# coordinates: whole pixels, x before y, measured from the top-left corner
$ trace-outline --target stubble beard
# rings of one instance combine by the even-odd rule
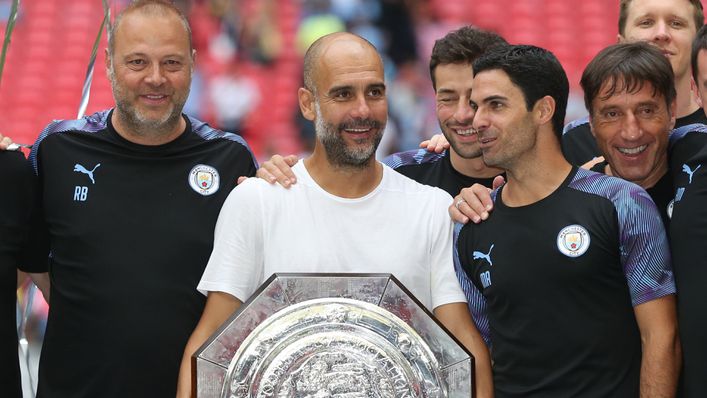
[[[529,127],[531,122],[529,118],[521,123],[515,130],[507,135],[521,137],[523,138],[511,141],[507,141],[503,143],[497,143],[496,146],[503,146],[497,149],[495,156],[490,156],[482,151],[483,162],[488,166],[500,168],[511,172],[517,167],[521,166],[519,162],[521,158],[535,149],[537,144],[537,126],[533,127]]]
[[[335,167],[353,169],[362,169],[366,167],[374,156],[377,149],[380,143],[385,125],[378,121],[368,119],[364,120],[359,120],[335,126],[324,121],[319,103],[316,99],[314,102],[316,118],[315,125],[316,136],[322,144],[325,150],[329,162]],[[349,124],[354,124],[361,127],[369,127],[377,129],[371,144],[364,147],[358,147],[352,148],[348,147],[345,141],[338,132]]]
[[[478,158],[482,156],[482,152],[478,142],[478,132],[477,135],[477,142],[475,145],[473,144],[466,145],[460,144],[455,140],[455,133],[449,128],[440,123],[440,128],[444,136],[449,143],[452,150],[463,159],[474,159]]]
[[[143,137],[157,137],[169,135],[173,133],[175,128],[179,125],[183,108],[189,93],[189,88],[183,98],[176,98],[177,102],[172,104],[171,111],[166,113],[158,118],[150,118],[143,114],[132,104],[127,99],[127,94],[116,78],[112,66],[109,70],[109,77],[119,119],[130,131],[128,133]]]

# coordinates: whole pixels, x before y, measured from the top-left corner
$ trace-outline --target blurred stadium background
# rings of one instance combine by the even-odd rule
[[[618,9],[618,0],[231,0],[176,0],[192,23],[197,62],[190,99],[186,112],[221,128],[237,132],[246,138],[259,159],[266,159],[273,153],[301,153],[307,151],[314,133],[311,126],[297,117],[296,88],[300,86],[302,52],[310,42],[324,33],[344,29],[358,33],[373,42],[385,56],[389,89],[390,126],[380,154],[409,149],[438,130],[434,113],[434,98],[426,67],[434,40],[456,27],[471,24],[497,32],[513,43],[535,44],[553,50],[567,71],[574,90],[567,120],[585,115],[578,84],[582,69],[600,49],[616,41]],[[32,143],[43,127],[53,119],[75,118],[80,104],[83,84],[92,48],[103,18],[102,0],[26,0],[21,3],[0,86],[0,132],[22,143]],[[105,74],[104,51],[106,40],[104,33],[98,53],[87,114],[112,106],[112,94]],[[0,34],[3,38],[12,0],[0,0]],[[108,0],[113,15],[127,4],[127,0]]]

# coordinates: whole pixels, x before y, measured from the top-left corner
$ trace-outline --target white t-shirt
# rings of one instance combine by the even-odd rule
[[[382,182],[372,192],[362,198],[348,199],[331,195],[316,184],[300,160],[293,168],[298,182],[288,190],[256,178],[249,179],[232,191],[222,207],[215,229],[214,248],[198,288],[203,293],[210,291],[226,292],[244,301],[268,278],[275,272],[293,272],[392,273],[430,310],[447,303],[467,302],[454,273],[452,250],[452,222],[447,212],[451,198],[445,191],[420,184],[384,166]]]

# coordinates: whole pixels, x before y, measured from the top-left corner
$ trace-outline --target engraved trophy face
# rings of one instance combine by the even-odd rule
[[[270,397],[281,398],[368,397],[373,398],[404,397],[471,397],[473,389],[473,358],[432,316],[395,278],[388,274],[274,274],[195,354],[197,381],[197,397],[202,398],[221,398]]]

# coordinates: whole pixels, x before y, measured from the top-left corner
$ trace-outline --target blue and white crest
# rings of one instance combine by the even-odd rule
[[[560,252],[565,255],[572,258],[581,256],[586,252],[590,244],[590,236],[587,230],[580,225],[575,224],[564,227],[559,233],[557,237],[557,246]]]
[[[203,196],[208,196],[218,191],[220,184],[220,177],[218,172],[214,167],[206,165],[200,164],[192,168],[188,176],[188,182],[192,189]]]

